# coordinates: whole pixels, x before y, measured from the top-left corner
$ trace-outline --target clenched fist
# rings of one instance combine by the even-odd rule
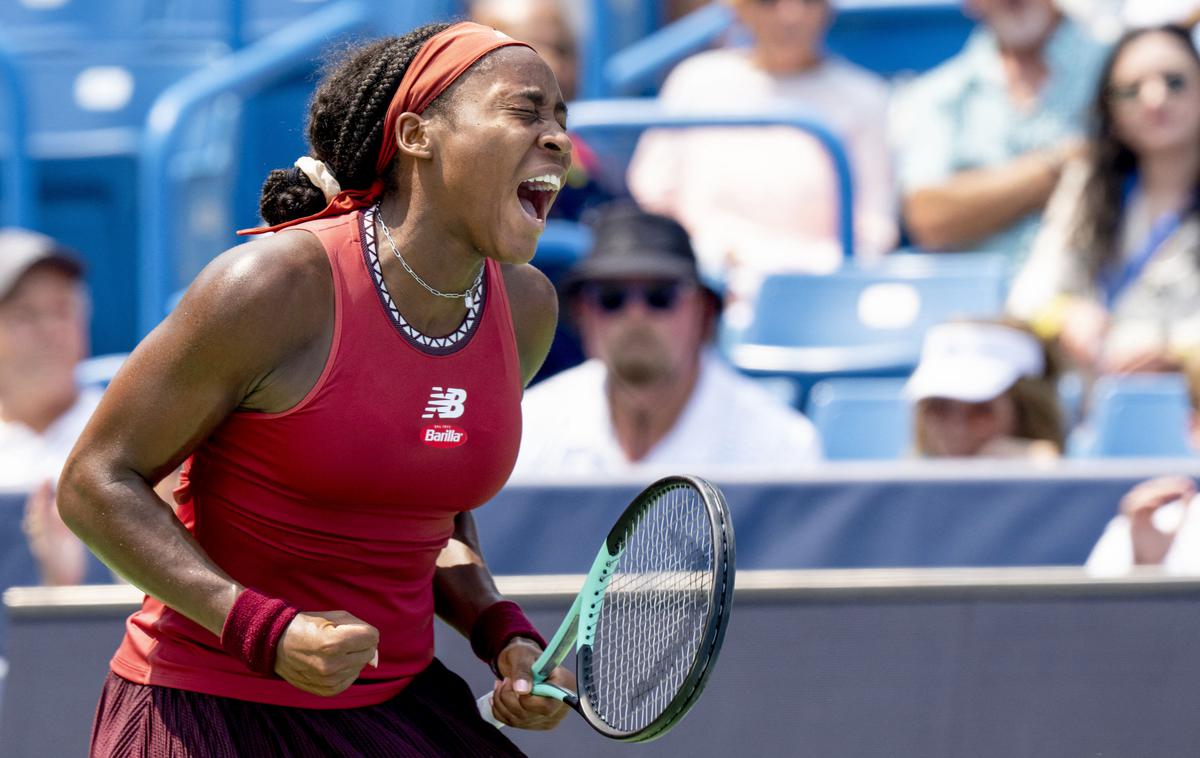
[[[379,630],[344,611],[301,612],[291,622],[280,641],[276,653],[275,672],[292,685],[304,691],[323,696],[333,696],[347,689],[358,677],[364,666],[378,664]]]

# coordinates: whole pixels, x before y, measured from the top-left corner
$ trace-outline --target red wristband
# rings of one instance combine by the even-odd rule
[[[273,674],[277,647],[286,629],[299,611],[281,600],[268,597],[248,587],[239,595],[228,614],[221,632],[221,644],[224,650],[242,662],[252,671],[263,674]]]
[[[484,610],[476,620],[472,628],[470,637],[472,649],[477,656],[491,667],[500,676],[496,668],[496,660],[500,653],[514,637],[526,637],[536,642],[544,649],[547,643],[523,612],[518,604],[512,601],[505,600],[496,602]]]

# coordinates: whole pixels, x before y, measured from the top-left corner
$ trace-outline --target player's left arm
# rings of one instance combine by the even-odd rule
[[[435,609],[440,617],[469,639],[475,621],[488,606],[503,599],[483,559],[473,518],[469,512],[456,515],[454,534],[438,556],[434,580]],[[565,717],[569,708],[558,700],[528,694],[532,688],[534,664],[542,652],[541,646],[532,639],[518,636],[511,639],[497,657],[495,666],[502,678],[495,683],[493,702],[496,715],[505,723],[520,728],[538,730],[552,729]],[[566,668],[558,667],[549,678],[550,682],[572,690],[576,688],[575,678]]]
[[[470,513],[460,513],[455,519],[454,533],[439,555],[434,578],[435,611],[447,623],[469,639],[475,620],[487,607],[503,599],[483,558],[473,517]],[[557,319],[558,301],[554,287],[542,273],[530,265],[505,265],[503,269],[521,365],[523,384],[527,384],[542,366],[554,336]],[[514,637],[498,656],[497,667],[506,678],[497,685],[497,709],[505,723],[528,729],[547,729],[557,725],[567,713],[568,707],[556,700],[526,695],[514,690],[517,678],[526,679],[526,686],[532,686],[528,678],[541,649],[537,642],[523,637]],[[569,673],[560,668],[550,679],[571,688],[575,683]]]
[[[478,614],[502,598],[483,559],[473,518],[468,512],[456,516],[454,533],[438,558],[434,581],[436,611],[446,621],[467,637]],[[537,372],[545,358],[553,339],[557,318],[557,297],[554,287],[544,275],[531,265],[504,265],[503,272],[511,309],[524,384],[528,383]]]

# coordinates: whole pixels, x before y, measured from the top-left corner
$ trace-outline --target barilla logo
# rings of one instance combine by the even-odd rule
[[[445,424],[436,424],[424,428],[421,433],[423,443],[428,446],[439,448],[452,448],[457,447],[465,443],[467,439],[466,431],[454,426]]]

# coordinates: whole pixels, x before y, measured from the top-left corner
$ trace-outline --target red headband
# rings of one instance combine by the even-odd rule
[[[383,173],[397,154],[395,135],[396,124],[400,116],[408,112],[420,114],[450,85],[486,54],[500,47],[517,45],[529,46],[489,27],[471,22],[460,22],[433,36],[423,44],[407,68],[388,108],[383,125],[383,138],[375,169],[376,179],[368,188],[339,191],[323,210],[315,214],[270,226],[238,231],[239,236],[277,231],[306,221],[337,215],[369,206],[382,194],[384,186]]]

